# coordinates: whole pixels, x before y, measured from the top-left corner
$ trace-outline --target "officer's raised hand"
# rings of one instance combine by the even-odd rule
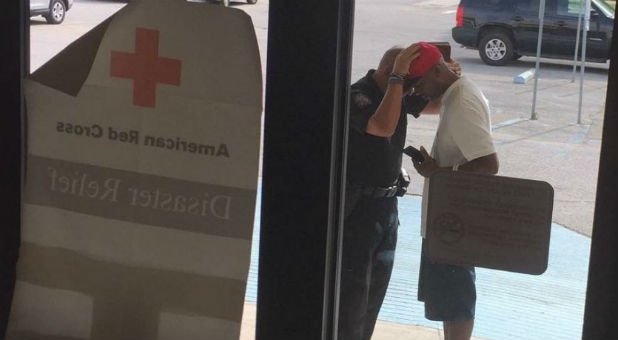
[[[404,82],[409,72],[410,64],[420,55],[420,46],[414,44],[401,50],[397,49],[392,49],[388,51],[373,76],[379,88],[384,92],[384,96],[375,113],[369,118],[366,128],[366,133],[371,135],[390,138],[395,132],[400,117],[402,100],[404,93]],[[390,57],[388,53],[392,53]]]
[[[415,59],[419,56],[420,45],[416,44],[413,44],[408,47],[402,50],[397,56],[394,63],[392,73],[401,76],[405,78],[408,75],[411,63]]]

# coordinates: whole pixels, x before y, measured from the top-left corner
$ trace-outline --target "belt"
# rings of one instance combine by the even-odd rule
[[[382,198],[395,197],[397,194],[400,188],[396,185],[391,186],[387,187],[381,187],[362,184],[348,184],[348,188],[359,190],[363,196],[367,196],[373,198]]]

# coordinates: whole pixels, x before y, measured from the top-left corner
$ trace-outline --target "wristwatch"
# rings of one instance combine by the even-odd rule
[[[394,73],[392,73],[389,75],[388,82],[390,84],[403,84],[405,80],[405,75],[398,74]]]

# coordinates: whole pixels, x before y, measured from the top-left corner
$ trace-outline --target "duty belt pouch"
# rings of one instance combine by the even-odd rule
[[[400,197],[404,196],[410,183],[410,177],[406,170],[403,168],[401,168],[400,173],[398,177],[397,186],[398,187],[396,195]]]

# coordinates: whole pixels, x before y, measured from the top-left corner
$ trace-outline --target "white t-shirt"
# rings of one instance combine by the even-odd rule
[[[489,106],[487,100],[479,88],[465,77],[461,77],[449,87],[442,97],[441,104],[440,120],[433,144],[431,154],[440,167],[450,167],[463,164],[478,158],[495,153],[491,131],[491,124]],[[422,218],[421,233],[424,238],[426,234],[426,226],[429,180],[427,177],[424,182],[422,205]]]

